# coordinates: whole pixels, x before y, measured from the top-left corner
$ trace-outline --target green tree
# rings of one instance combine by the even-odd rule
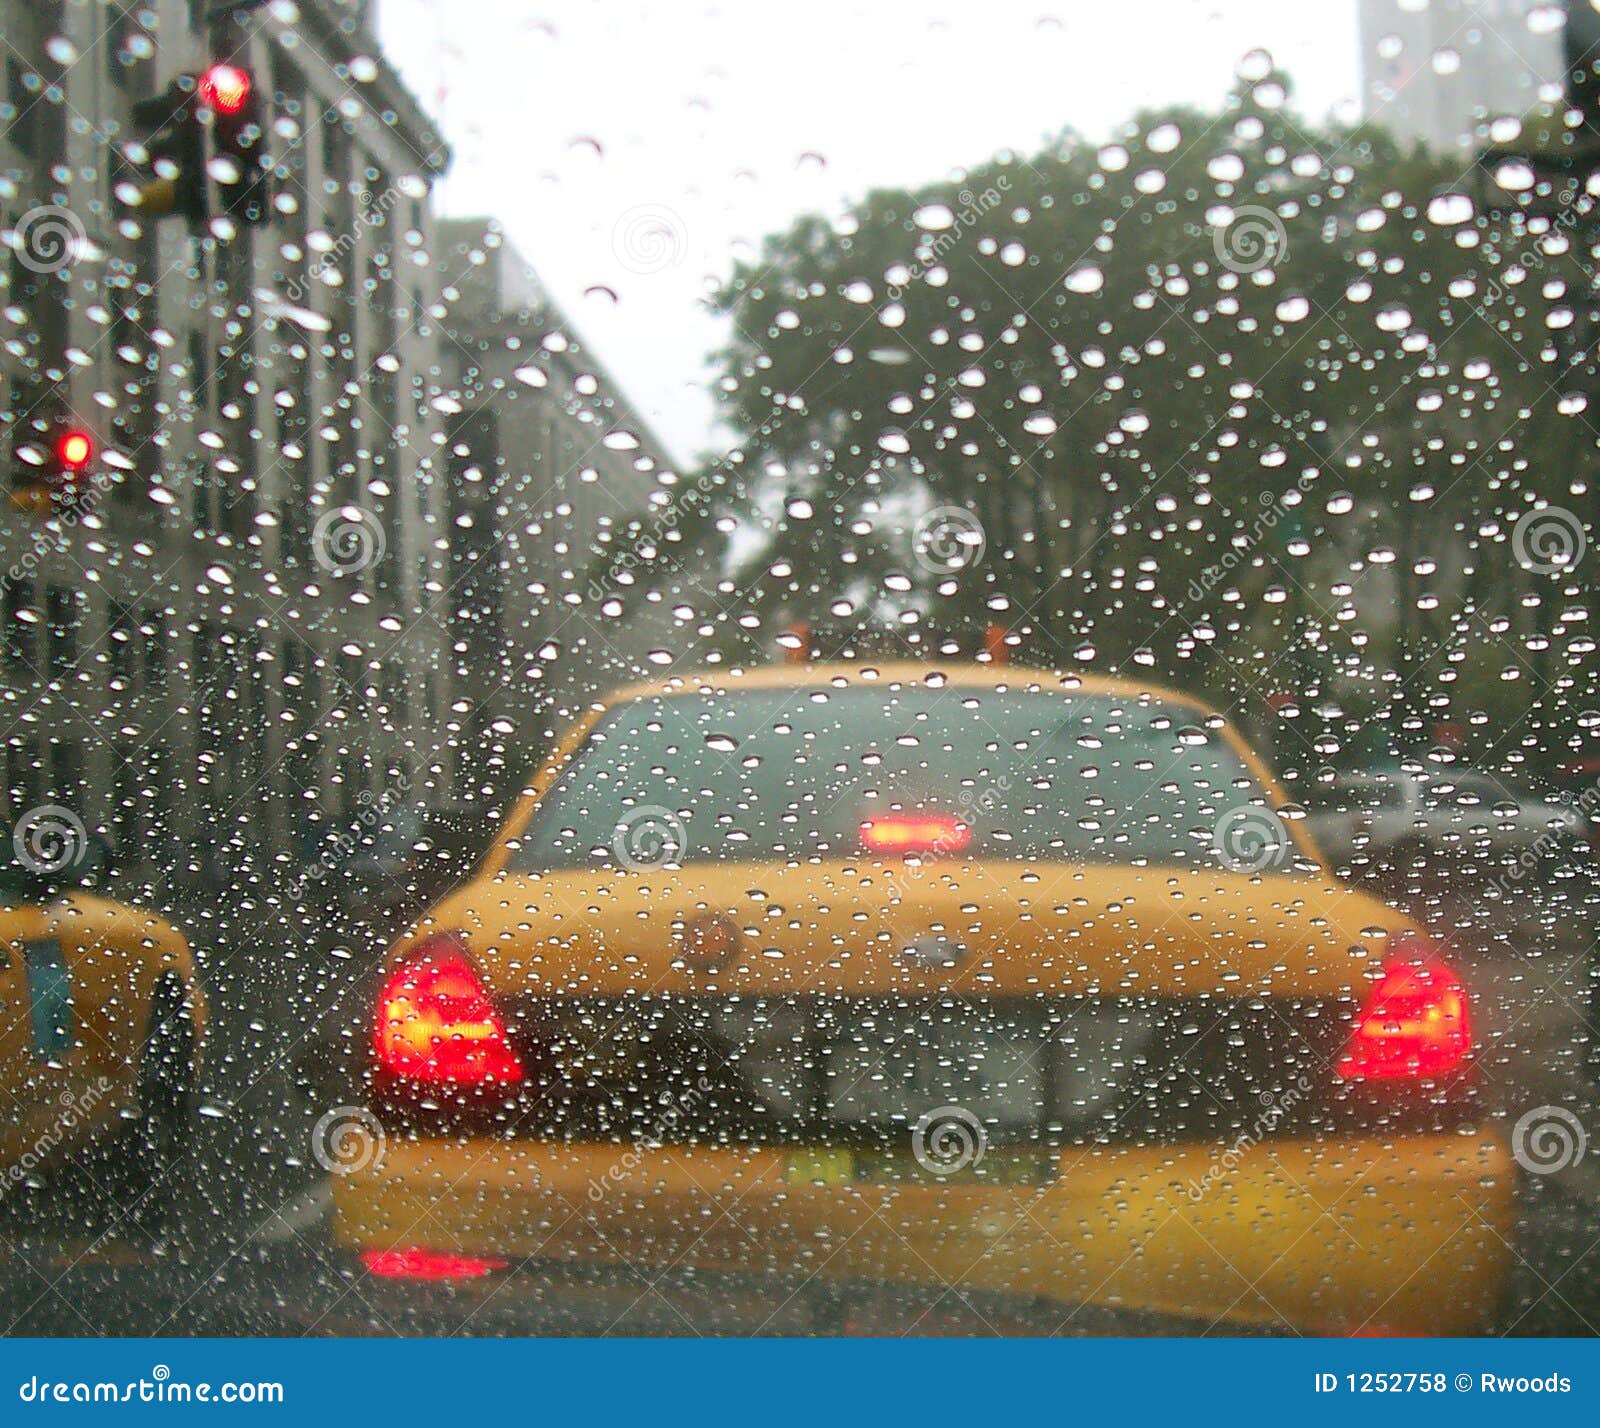
[[[1327,707],[1298,725],[1306,754],[1337,746],[1375,712],[1421,742],[1430,721],[1469,716],[1452,698],[1462,664],[1502,669],[1528,639],[1547,654],[1560,592],[1511,558],[1509,530],[1534,502],[1570,500],[1573,453],[1590,465],[1594,439],[1556,334],[1565,308],[1592,303],[1582,277],[1587,216],[1567,227],[1475,214],[1457,162],[1399,148],[1383,130],[1311,124],[1288,109],[1281,75],[1240,86],[1217,114],[1176,107],[1141,113],[1105,146],[1066,132],[1035,155],[1001,154],[951,183],[869,193],[842,222],[805,216],[737,268],[715,299],[733,335],[718,357],[725,417],[743,437],[735,461],[719,463],[701,519],[736,528],[733,588],[765,620],[922,616],[930,626],[995,619],[1024,631],[1043,658],[1138,670],[1198,689],[1251,717],[1288,702]],[[926,548],[929,513],[951,509],[982,536]],[[1525,713],[1527,686],[1502,695],[1494,719]]]

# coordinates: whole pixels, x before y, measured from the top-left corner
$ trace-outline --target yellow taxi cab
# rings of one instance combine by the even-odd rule
[[[193,1127],[189,1112],[206,1012],[191,951],[182,935],[164,919],[92,892],[107,870],[106,849],[68,810],[50,807],[32,810],[0,836],[0,1089],[0,1184],[9,1190],[90,1143],[106,1152],[90,1168],[95,1189],[145,1216],[163,1210],[172,1187],[169,1171]]]
[[[384,1150],[333,1181],[336,1236],[378,1272],[475,1275],[520,1262],[727,1272],[999,1294],[1074,1312],[1091,1305],[1204,1327],[1455,1334],[1491,1323],[1508,1277],[1517,1190],[1509,1144],[1478,1098],[1469,996],[1447,959],[1407,917],[1330,877],[1272,775],[1220,717],[1186,696],[1137,683],[1000,667],[885,664],[706,672],[618,692],[569,733],[508,818],[477,872],[394,945],[376,1001],[370,1111],[386,1129]]]

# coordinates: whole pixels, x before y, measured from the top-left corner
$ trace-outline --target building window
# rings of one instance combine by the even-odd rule
[[[113,6],[101,44],[104,46],[108,79],[113,86],[127,88],[140,61],[128,46],[134,34],[134,25],[131,15]]]
[[[116,764],[113,774],[113,806],[111,816],[111,830],[118,862],[124,865],[139,862],[143,852],[143,840],[141,836],[140,795],[137,760],[137,751],[125,748],[114,749]]]
[[[5,67],[6,82],[5,101],[0,107],[7,122],[7,139],[25,160],[37,161],[39,148],[39,135],[42,106],[38,99],[40,86],[37,77],[15,58],[8,58]]]
[[[210,371],[208,350],[200,333],[193,329],[188,335],[187,348],[193,407],[197,418],[204,418],[209,406]],[[211,495],[212,480],[209,462],[202,457],[195,468],[193,498],[193,519],[196,526],[205,531],[212,530]]]
[[[139,630],[144,642],[143,655],[144,675],[143,686],[146,694],[157,695],[165,688],[168,668],[168,634],[164,621],[165,617],[158,606],[146,610]]]
[[[32,611],[34,588],[32,580],[24,578],[15,581],[6,586],[4,594],[5,646],[4,650],[6,662],[14,674],[19,674],[32,668],[36,661],[35,652],[36,637]]]
[[[64,679],[70,674],[77,661],[79,624],[81,619],[81,606],[78,592],[68,587],[53,586],[48,589],[46,614],[49,674],[52,679]]]
[[[158,866],[169,867],[177,860],[177,840],[173,815],[174,804],[170,773],[175,761],[163,744],[150,745],[145,757],[140,798],[148,806],[145,820],[147,856]]]
[[[56,801],[70,808],[78,806],[83,801],[82,746],[75,740],[63,739],[52,742],[50,750],[51,795]]]
[[[342,121],[334,110],[328,109],[321,114],[319,123],[321,148],[321,163],[325,192],[331,195],[336,193],[344,197],[344,171],[341,160],[344,141],[348,138]]]
[[[113,688],[125,697],[128,693],[136,632],[136,616],[132,609],[118,602],[112,602],[108,623],[107,656],[108,676]]]
[[[40,802],[40,763],[37,745],[31,737],[8,740],[6,747],[6,790],[10,804],[9,814],[14,818]]]
[[[202,754],[210,753],[216,748],[216,730],[212,715],[216,693],[212,687],[216,670],[219,632],[216,626],[203,621],[194,632],[192,647],[192,669],[194,689],[194,710],[197,744]]]

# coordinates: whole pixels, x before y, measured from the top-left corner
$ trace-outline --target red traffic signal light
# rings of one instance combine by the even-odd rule
[[[270,220],[271,188],[269,174],[270,162],[264,152],[265,119],[250,69],[220,62],[209,67],[197,82],[197,97],[201,106],[213,115],[210,130],[214,155],[227,163],[207,168],[216,182],[216,194],[221,210],[236,220],[249,225],[262,225]]]
[[[56,456],[62,468],[67,472],[80,473],[86,468],[94,456],[94,441],[88,432],[77,428],[70,428],[61,433],[56,444]]]
[[[78,503],[92,482],[86,473],[98,454],[98,443],[90,431],[61,417],[49,423],[39,422],[29,424],[42,438],[37,442],[23,440],[11,451],[15,464],[9,482],[9,495],[12,506],[44,519]]]
[[[203,228],[217,209],[248,225],[262,225],[271,220],[271,163],[264,151],[266,121],[251,69],[219,61],[198,74],[186,73],[177,77],[162,94],[135,103],[130,114],[134,125],[143,132],[143,146],[148,152],[148,173],[118,187],[119,198],[152,219],[178,212],[197,230]],[[226,162],[213,165],[212,157]]]
[[[252,86],[250,73],[246,69],[220,62],[207,69],[199,80],[197,91],[201,104],[219,116],[232,117],[242,113],[249,102]]]

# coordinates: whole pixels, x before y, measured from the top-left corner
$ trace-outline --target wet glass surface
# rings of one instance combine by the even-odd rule
[[[1086,6],[710,8],[321,0],[229,6],[62,0],[7,8],[0,146],[0,783],[0,1324],[9,1334],[1593,1333],[1598,1326],[1600,679],[1593,625],[1600,153],[1592,6],[1381,0],[1340,8],[1165,0],[1134,13]]]

